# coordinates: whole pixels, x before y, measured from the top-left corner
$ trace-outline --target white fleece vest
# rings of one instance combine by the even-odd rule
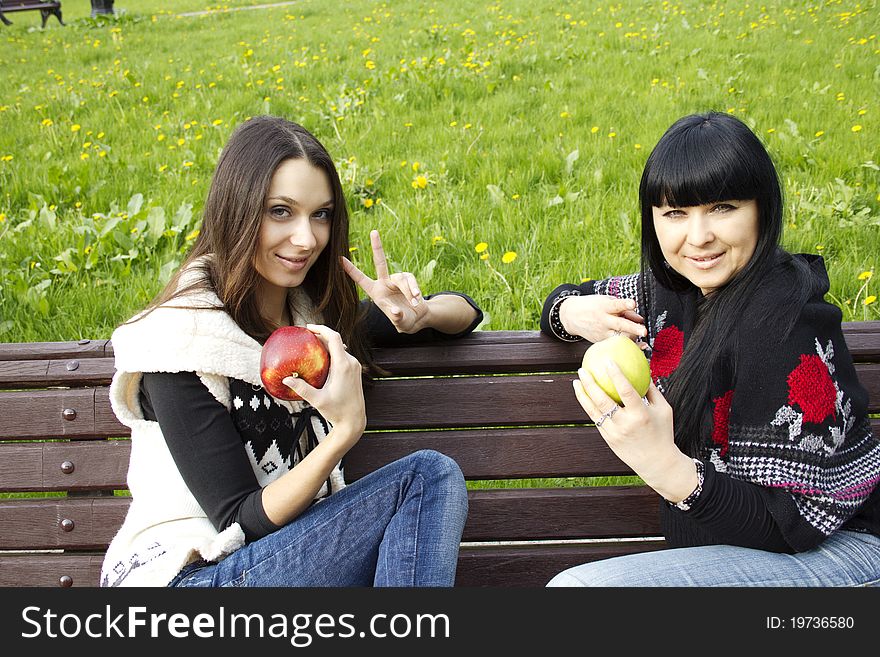
[[[120,422],[131,429],[131,453],[127,482],[133,498],[125,521],[111,543],[102,565],[101,586],[165,586],[186,565],[199,559],[218,561],[245,544],[244,532],[237,523],[218,533],[184,482],[172,458],[157,422],[144,420],[139,398],[139,386],[143,372],[195,372],[218,401],[231,408],[228,379],[232,377],[260,386],[259,370],[261,345],[241,330],[228,314],[220,310],[201,310],[197,308],[221,306],[219,299],[212,292],[200,292],[159,307],[138,321],[120,326],[112,335],[116,371],[110,385],[110,399],[113,410]],[[345,484],[338,464],[330,475],[332,492],[341,489]],[[292,411],[301,410],[305,403],[276,400]],[[296,314],[293,321],[300,325],[315,321],[315,317]]]

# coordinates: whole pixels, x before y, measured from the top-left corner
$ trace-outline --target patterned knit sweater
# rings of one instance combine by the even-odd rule
[[[732,544],[784,552],[809,550],[838,528],[880,533],[880,442],[872,432],[867,413],[867,393],[859,382],[841,331],[841,310],[823,300],[829,284],[823,261],[817,256],[795,255],[809,265],[814,291],[784,342],[770,333],[764,319],[779,296],[788,294],[795,278],[780,262],[755,293],[711,379],[700,439],[706,474],[703,491],[688,512],[661,502],[661,526],[670,546]],[[652,307],[639,309],[647,324],[652,378],[661,391],[680,361],[695,322],[696,291],[677,293],[665,288],[649,272],[645,278],[637,274],[556,287],[545,303],[541,330],[558,338],[549,321],[549,309],[561,294],[601,294],[644,301],[643,285],[651,286]]]

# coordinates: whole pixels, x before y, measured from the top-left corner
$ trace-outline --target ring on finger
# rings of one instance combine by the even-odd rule
[[[612,418],[615,413],[619,410],[619,406],[615,405],[612,409],[602,414],[598,420],[594,423],[597,427],[601,427],[605,421]]]

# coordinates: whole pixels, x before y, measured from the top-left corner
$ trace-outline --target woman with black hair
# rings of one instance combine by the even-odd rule
[[[867,394],[859,382],[841,330],[841,310],[823,300],[830,284],[821,257],[785,252],[779,245],[784,217],[780,185],[772,160],[754,133],[739,119],[719,112],[683,117],[668,129],[647,160],[639,188],[642,222],[642,268],[638,274],[557,287],[544,302],[541,330],[561,340],[596,342],[619,332],[637,341],[649,353],[652,383],[642,399],[614,364],[607,369],[623,401],[619,407],[583,369],[573,383],[576,397],[614,453],[661,496],[661,527],[670,548],[584,564],[559,573],[547,586],[875,586],[880,582],[880,446],[867,417]]]

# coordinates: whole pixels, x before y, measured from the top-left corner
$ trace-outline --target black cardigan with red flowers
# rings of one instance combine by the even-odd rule
[[[821,257],[798,254],[809,269],[814,293],[802,307],[791,332],[782,341],[764,322],[775,301],[790,293],[795,278],[781,262],[756,292],[714,374],[702,424],[700,457],[706,467],[703,490],[688,512],[661,502],[661,527],[671,547],[728,544],[781,552],[798,552],[810,549],[839,528],[880,534],[880,441],[872,432],[867,413],[867,393],[858,380],[841,328],[841,310],[823,300],[830,284]],[[697,290],[679,293],[665,288],[649,273],[645,278],[638,274],[558,287],[547,297],[541,322],[542,331],[558,338],[549,318],[553,302],[562,294],[604,294],[644,302],[645,297],[652,300],[648,309],[639,308],[647,324],[652,378],[661,391],[680,361],[695,321]],[[651,285],[651,294],[645,295],[643,285]]]

